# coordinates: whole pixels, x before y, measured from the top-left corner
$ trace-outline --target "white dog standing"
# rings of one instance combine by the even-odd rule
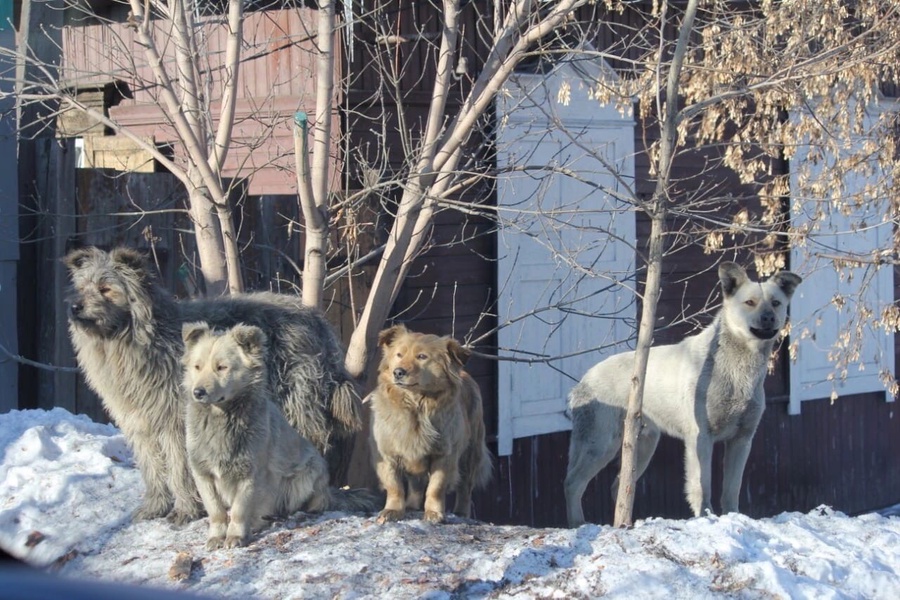
[[[722,511],[736,512],[743,473],[753,437],[765,407],[763,387],[769,357],[778,335],[786,322],[788,302],[802,279],[791,271],[778,272],[765,282],[752,282],[742,267],[726,261],[718,269],[723,293],[723,306],[711,324],[697,334],[676,344],[651,347],[643,400],[643,427],[636,449],[636,479],[642,475],[655,451],[661,432],[685,441],[685,494],[695,517],[711,509],[711,462],[714,442],[725,441]],[[573,527],[584,523],[582,497],[589,481],[620,452],[634,353],[627,352],[612,356],[591,368],[568,396],[573,423],[565,488],[568,523]],[[617,493],[618,477],[613,484],[613,495]]]

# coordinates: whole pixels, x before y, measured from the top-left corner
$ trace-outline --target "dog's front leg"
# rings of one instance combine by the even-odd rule
[[[739,511],[739,497],[743,474],[750,451],[753,437],[763,414],[765,406],[765,399],[761,383],[757,387],[754,397],[754,402],[744,416],[737,432],[731,439],[726,440],[723,459],[723,487],[721,499],[721,506],[723,514]]]
[[[386,492],[386,499],[384,508],[379,514],[376,520],[379,524],[403,519],[405,515],[405,494],[403,478],[400,466],[393,460],[381,457],[376,466],[376,471],[381,484]]]
[[[168,487],[168,483],[166,458],[160,445],[157,436],[143,431],[132,433],[132,444],[136,461],[145,486],[145,491],[141,506],[133,513],[133,519],[137,521],[162,517],[168,514],[172,506],[172,496]]]
[[[721,499],[722,513],[739,512],[739,497],[743,473],[750,450],[754,431],[747,433],[742,432],[735,437],[726,441],[723,460],[723,487]]]
[[[428,484],[425,494],[424,511],[424,519],[431,523],[442,523],[445,517],[445,497],[447,488],[456,484],[457,480],[456,460],[444,458],[432,463]]]
[[[221,548],[224,544],[228,517],[226,508],[222,499],[215,487],[215,483],[212,476],[200,473],[195,470],[193,475],[204,506],[208,514],[209,523],[206,547],[209,551]]]
[[[165,459],[169,466],[169,485],[174,497],[174,507],[166,518],[176,526],[182,526],[195,519],[199,518],[202,514],[200,501],[197,497],[197,492],[194,479],[189,465],[183,430],[169,434],[161,436],[166,455]]]
[[[224,543],[225,548],[233,548],[247,545],[251,529],[257,522],[256,514],[259,508],[256,504],[255,494],[257,487],[255,478],[251,476],[241,481],[237,488],[231,507],[231,512]]]
[[[693,437],[685,440],[685,491],[688,502],[695,517],[700,516],[706,511],[711,511],[711,484],[712,440],[707,436],[700,433]]]

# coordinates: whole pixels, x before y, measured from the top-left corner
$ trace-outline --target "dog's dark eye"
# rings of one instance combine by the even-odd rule
[[[219,372],[223,372],[227,370],[228,369],[227,365],[221,364],[217,366],[217,371]]]
[[[750,300],[745,301],[745,304],[750,307],[755,307],[757,303],[756,300],[752,299],[748,299]]]
[[[197,363],[194,367],[195,370],[197,371],[201,370],[201,366],[198,364]]]
[[[417,359],[420,360],[425,360],[429,357],[427,355],[423,353],[419,353],[417,356]]]
[[[774,307],[778,307],[782,304],[781,302],[777,300],[773,300],[772,302],[772,306]]]
[[[99,291],[101,295],[106,295],[111,292],[111,288],[110,287],[105,285],[101,285],[99,288]]]

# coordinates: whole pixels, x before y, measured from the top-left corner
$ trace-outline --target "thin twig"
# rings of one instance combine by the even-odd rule
[[[79,373],[79,367],[69,367],[57,366],[39,362],[28,359],[20,355],[14,354],[10,351],[2,344],[0,344],[0,352],[11,359],[22,364],[45,370],[51,371],[73,373]]]

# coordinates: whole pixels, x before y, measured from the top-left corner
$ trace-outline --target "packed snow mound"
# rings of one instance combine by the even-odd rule
[[[450,517],[448,524],[430,525],[414,515],[399,524],[376,525],[374,516],[331,512],[320,515],[299,514],[274,524],[243,549],[205,551],[206,521],[200,519],[179,530],[162,520],[131,523],[130,514],[139,504],[144,487],[122,434],[112,425],[101,425],[58,408],[50,411],[15,411],[0,416],[1,496],[0,543],[5,550],[59,576],[171,589],[220,598],[420,597],[571,598],[599,596],[686,599],[726,596],[780,598],[900,598],[900,519],[876,514],[850,517],[823,506],[807,514],[787,513],[760,521],[736,514],[684,520],[647,519],[626,530],[589,524],[573,530],[494,525]]]

